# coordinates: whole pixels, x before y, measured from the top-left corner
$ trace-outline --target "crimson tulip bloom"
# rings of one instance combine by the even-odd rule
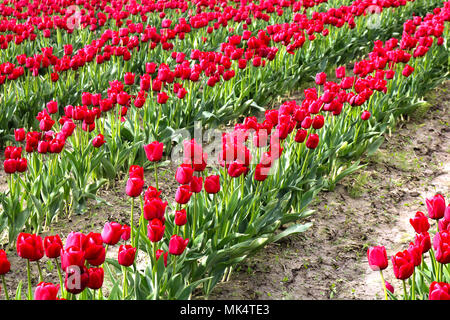
[[[191,166],[186,164],[181,164],[177,169],[175,174],[175,178],[177,181],[179,183],[184,185],[185,184],[189,184],[193,176],[193,172],[194,172]]]
[[[423,232],[419,234],[416,234],[415,239],[415,243],[416,245],[421,247],[422,251],[422,254],[428,252],[431,247],[431,240],[430,236],[428,232]]]
[[[43,242],[45,253],[45,255],[49,258],[56,258],[60,256],[61,250],[62,248],[63,250],[63,244],[58,234],[54,236],[48,236],[44,238],[44,242]]]
[[[6,159],[4,162],[4,169],[5,173],[12,174],[16,172],[17,171],[18,161],[15,159]]]
[[[19,233],[17,240],[17,252],[20,257],[31,261],[35,261],[39,260],[43,257],[44,253],[43,244],[41,237],[37,235],[33,234],[23,233]]]
[[[413,260],[410,254],[407,250],[402,251],[404,252],[399,252],[394,255],[391,259],[392,261],[394,274],[397,279],[404,280],[408,279],[413,273],[414,271],[414,267]]]
[[[384,246],[376,246],[372,247],[369,247],[367,253],[368,260],[370,268],[375,271],[383,270],[387,268],[388,264],[388,262],[386,250]]]
[[[318,145],[319,141],[319,137],[318,134],[312,133],[314,134],[310,134],[307,139],[305,144],[307,148],[311,149],[315,149]]]
[[[406,77],[408,77],[414,72],[414,68],[411,66],[407,64],[406,64],[403,70],[402,71],[402,75]]]
[[[212,175],[205,178],[204,187],[206,192],[210,194],[215,194],[219,192],[220,190],[220,179],[219,175]]]
[[[192,195],[189,185],[183,185],[178,187],[175,196],[175,201],[180,204],[186,204],[190,199]]]
[[[238,161],[234,161],[230,163],[228,167],[228,173],[231,177],[236,178],[242,175],[247,173],[249,169],[243,164]]]
[[[15,129],[14,132],[15,140],[18,142],[25,140],[26,134],[26,133],[24,128],[18,128],[20,129]]]
[[[345,66],[341,66],[341,67],[336,68],[335,74],[336,72],[336,77],[339,79],[344,78],[346,73],[346,69]]]
[[[59,289],[59,285],[55,286],[54,284],[50,283],[41,282],[37,285],[34,296],[34,300],[57,300],[57,296]]]
[[[270,168],[265,167],[265,166],[260,163],[256,165],[255,170],[254,176],[256,181],[262,181],[266,180],[269,174]]]
[[[119,247],[118,258],[118,263],[123,266],[127,267],[132,265],[135,259],[136,249],[130,245],[122,245]]]
[[[317,85],[323,85],[326,81],[327,76],[326,73],[322,72],[317,74],[316,73],[315,81]]]
[[[135,80],[135,74],[130,72],[126,72],[128,73],[125,73],[124,78],[124,82],[126,85],[130,85],[134,84]]]
[[[168,93],[163,92],[159,92],[157,95],[157,103],[160,104],[164,104],[168,101],[169,97],[167,94]]]
[[[9,272],[10,270],[10,263],[8,259],[7,260],[7,255],[5,251],[4,250],[0,250],[0,275],[3,275]]]
[[[88,271],[89,278],[88,282],[87,287],[93,290],[96,290],[101,288],[103,284],[104,278],[104,272],[103,268],[89,268]]]
[[[122,225],[116,222],[107,222],[105,225],[101,234],[102,239],[104,243],[110,245],[114,245],[118,243],[122,234]]]
[[[312,120],[312,127],[317,130],[322,128],[324,125],[324,119],[323,115],[316,115]]]
[[[305,141],[307,134],[307,130],[302,129],[298,129],[298,130],[294,139],[297,143],[301,143]]]
[[[450,203],[446,208],[446,209],[444,213],[444,218],[446,221],[450,221]]]
[[[163,143],[157,142],[159,141],[155,141],[147,145],[144,145],[144,150],[146,154],[147,159],[152,162],[160,161],[162,157],[163,153],[163,147],[164,147]]]
[[[163,250],[159,249],[156,252],[156,260],[159,260],[160,256],[163,255],[164,263],[165,267],[167,267],[167,259],[169,252],[164,252]]]
[[[148,236],[149,240],[152,242],[159,242],[162,238],[164,234],[165,228],[164,224],[158,219],[152,219],[147,226]]]
[[[189,185],[190,185],[190,190],[195,193],[197,193],[201,192],[202,189],[203,179],[204,178],[200,177],[192,176],[192,178]]]
[[[125,241],[129,240],[131,235],[131,230],[130,226],[126,225],[124,225],[123,224],[122,229],[121,239]]]
[[[407,250],[410,254],[412,258],[413,263],[415,267],[420,265],[421,264],[422,256],[422,249],[420,245],[420,244],[415,243],[411,242]]]
[[[369,119],[371,117],[371,113],[369,111],[365,110],[366,111],[363,111],[361,115],[361,119],[365,121]]]
[[[385,285],[387,290],[391,292],[393,295],[394,293],[394,287],[387,281],[385,281]]]
[[[435,235],[433,239],[433,247],[435,251],[435,257],[437,261],[443,264],[445,264],[450,263],[450,231],[445,230],[437,233]]]
[[[176,235],[172,235],[172,236],[169,243],[169,253],[173,255],[181,255],[184,251],[187,246],[189,239],[184,239],[180,236]]]
[[[183,210],[178,210],[175,212],[175,216],[174,221],[177,226],[182,226],[186,224],[187,222],[187,214],[185,209],[181,209]]]
[[[49,101],[46,105],[47,109],[49,114],[54,114],[58,112],[58,106],[57,102],[52,100],[53,101]]]
[[[85,254],[86,261],[87,260],[95,260],[104,253],[105,249],[103,245],[103,241],[102,237],[100,233],[98,233],[90,232],[86,237],[83,243],[82,248]]]
[[[73,266],[83,267],[85,263],[85,255],[84,251],[80,248],[75,246],[71,246],[65,250],[61,250],[61,266],[64,271],[66,271],[68,267]]]
[[[444,197],[440,194],[436,194],[435,196],[430,199],[426,199],[426,203],[428,211],[429,218],[436,220],[438,220],[444,217],[446,209]]]
[[[85,266],[81,267],[75,266],[69,266],[66,271],[65,279],[64,283],[66,291],[73,294],[78,294],[82,292],[87,286],[89,282],[89,274],[88,270]]]
[[[158,219],[162,221],[164,220],[165,211],[168,204],[168,202],[167,201],[163,202],[160,198],[151,198],[147,200],[146,200],[144,204],[144,218],[149,221],[154,219]]]
[[[138,178],[142,180],[144,180],[144,171],[143,167],[136,165],[131,165],[129,169],[129,178]]]
[[[92,141],[92,145],[96,148],[98,148],[103,145],[106,141],[104,140],[104,136],[102,134],[98,134]]]
[[[140,178],[136,177],[132,177],[127,180],[126,191],[127,195],[134,198],[139,196],[142,192],[144,184],[144,180]]]
[[[442,282],[439,282],[433,281],[430,286],[429,291],[429,300],[450,300],[450,284]]]
[[[152,198],[157,198],[161,195],[162,191],[160,191],[154,187],[153,186],[149,186],[147,190],[144,195],[144,199],[146,200],[150,200]]]
[[[410,223],[413,227],[416,233],[419,233],[426,232],[429,230],[430,226],[428,219],[422,212],[418,211],[416,213],[414,218],[410,219]]]
[[[84,241],[85,241],[86,237],[86,235],[80,232],[70,232],[66,239],[65,246],[64,248],[66,249],[72,246],[82,249]]]

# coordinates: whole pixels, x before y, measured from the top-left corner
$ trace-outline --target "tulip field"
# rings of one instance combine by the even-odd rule
[[[314,225],[310,219],[317,213],[310,207],[322,191],[333,192],[342,180],[364,169],[362,157],[375,154],[399,121],[423,106],[423,96],[450,78],[449,34],[450,2],[441,0],[153,0],[67,0],[27,1],[8,0],[0,2],[0,138],[3,166],[0,185],[0,300],[182,300],[208,298],[219,284],[230,280],[238,265],[268,245],[305,233]],[[384,300],[450,299],[450,197],[436,193],[410,221],[416,233],[415,242],[388,259],[383,242],[367,248],[368,267],[381,274],[380,291]],[[393,292],[384,280],[388,266],[404,287]]]

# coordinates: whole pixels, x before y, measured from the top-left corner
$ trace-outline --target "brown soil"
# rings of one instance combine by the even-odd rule
[[[368,166],[342,181],[333,192],[321,192],[310,209],[317,210],[309,220],[314,225],[303,234],[293,236],[268,246],[236,267],[230,281],[218,284],[209,299],[370,299],[383,298],[378,273],[371,272],[367,265],[366,252],[368,245],[385,245],[389,256],[402,248],[412,239],[413,233],[408,223],[409,219],[418,210],[425,211],[424,200],[438,191],[448,198],[450,194],[450,130],[449,125],[450,81],[430,94],[429,100],[433,107],[422,114],[417,113],[408,121],[401,122],[396,129],[374,156],[363,160]],[[98,192],[110,205],[91,203],[86,215],[75,215],[69,218],[63,217],[40,236],[58,233],[64,241],[69,231],[100,232],[106,221],[116,221],[120,223],[129,223],[130,202],[125,193],[126,174]],[[10,297],[14,295],[19,282],[23,281],[22,298],[26,295],[26,263],[13,250],[7,252],[11,265],[11,272],[6,275]],[[173,178],[175,168],[170,165],[159,170],[159,184],[163,197],[167,195],[173,196],[178,185]],[[54,264],[44,257],[41,264],[46,282],[59,283]],[[153,170],[146,170],[145,188],[149,185],[154,186]],[[7,190],[6,175],[0,169],[0,191]],[[385,277],[398,289],[400,284],[394,280],[390,268]],[[33,264],[33,290],[38,281],[37,266]],[[108,250],[108,257],[114,258],[117,254],[117,248]],[[141,212],[137,202],[135,212]],[[3,289],[0,298],[4,298]],[[136,224],[139,217],[136,213]]]

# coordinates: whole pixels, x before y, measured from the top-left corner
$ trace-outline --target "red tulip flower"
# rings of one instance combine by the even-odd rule
[[[131,235],[131,230],[130,226],[126,225],[122,225],[122,230],[121,239],[125,241],[129,240]]]
[[[365,121],[369,119],[371,117],[371,113],[369,111],[365,110],[366,111],[363,111],[361,115],[361,119]]]
[[[102,239],[104,243],[110,245],[114,245],[118,243],[121,237],[122,233],[122,225],[116,222],[107,222],[105,225],[101,234]]]
[[[307,148],[311,149],[315,149],[318,145],[319,141],[319,137],[318,134],[312,133],[314,134],[310,134],[307,139],[305,144]]]
[[[0,275],[3,275],[9,272],[10,270],[10,263],[8,259],[7,260],[7,255],[5,251],[4,250],[0,250]]]
[[[415,243],[416,245],[421,247],[422,251],[422,254],[428,252],[431,247],[431,240],[430,236],[428,232],[423,232],[419,234],[416,234],[415,239]]]
[[[412,258],[413,263],[415,267],[420,265],[421,264],[422,256],[422,248],[419,244],[411,242],[407,250],[410,254]]]
[[[416,213],[414,218],[410,219],[410,223],[413,227],[416,233],[419,233],[426,232],[429,230],[430,226],[428,219],[422,212],[418,211]]]
[[[65,288],[67,292],[74,294],[78,294],[82,292],[87,286],[89,282],[89,274],[88,270],[85,266],[81,267],[75,266],[69,266],[66,271],[64,283]]]
[[[152,219],[147,226],[148,236],[149,240],[152,242],[159,242],[163,237],[165,229],[165,227],[161,220],[157,219]]]
[[[228,167],[228,173],[231,177],[235,178],[240,176],[248,172],[248,167],[245,166],[245,165],[238,161],[234,161],[230,163]]]
[[[20,257],[31,261],[35,261],[39,260],[43,257],[44,253],[43,244],[42,240],[40,236],[34,234],[20,233],[17,239],[17,252]]]
[[[190,189],[193,193],[197,193],[201,192],[202,189],[203,179],[204,178],[200,177],[192,176],[192,178],[189,185],[190,185]]]
[[[184,251],[187,246],[189,239],[184,239],[180,236],[176,235],[173,235],[170,240],[169,245],[169,253],[173,255],[181,255]]]
[[[18,142],[25,140],[26,134],[26,133],[24,128],[18,128],[20,129],[15,129],[14,132],[15,140]]]
[[[430,199],[426,199],[426,203],[428,211],[429,218],[436,220],[438,220],[444,217],[446,209],[444,197],[440,194],[436,194],[435,196]]]
[[[82,248],[85,254],[85,258],[89,261],[98,259],[100,256],[104,255],[105,249],[103,245],[103,241],[102,237],[100,233],[98,233],[90,232],[86,237],[83,243]]]
[[[184,185],[185,184],[189,184],[192,178],[194,172],[191,166],[190,165],[182,164],[177,168],[175,175],[175,180],[176,178],[177,182]]]
[[[205,178],[204,187],[206,192],[210,194],[215,194],[219,192],[220,190],[220,179],[219,175],[212,175]]]
[[[163,250],[159,249],[156,252],[156,260],[159,260],[160,256],[163,255],[164,263],[164,264],[167,268],[167,260],[169,252],[164,252]]]
[[[89,278],[88,282],[87,287],[93,290],[96,290],[101,288],[103,284],[104,278],[104,272],[103,268],[89,268],[88,271]]]
[[[75,246],[71,246],[65,250],[61,250],[61,266],[64,271],[66,271],[68,267],[73,266],[77,266],[81,268],[84,266],[85,262],[85,255],[84,251],[80,248]]]
[[[383,246],[376,246],[372,247],[369,247],[367,253],[368,260],[370,268],[375,271],[383,270],[387,268],[388,264],[388,261],[385,247]]]
[[[445,230],[437,233],[435,235],[433,239],[433,247],[435,251],[435,257],[437,261],[443,264],[445,264],[450,263],[450,231]]]
[[[178,210],[175,212],[175,216],[174,221],[177,226],[182,226],[186,224],[187,222],[187,214],[185,209],[181,209],[183,210]]]
[[[59,289],[59,285],[55,286],[54,284],[50,283],[41,282],[37,285],[34,296],[34,300],[57,300],[57,296]]]
[[[159,141],[155,141],[147,145],[144,145],[144,150],[146,154],[148,160],[152,162],[160,161],[162,157],[163,153],[163,147],[164,147],[163,143],[157,142]]]
[[[98,148],[103,145],[106,141],[104,140],[104,136],[102,134],[98,134],[92,141],[92,145],[96,148]]]
[[[450,300],[450,284],[442,282],[439,282],[433,281],[430,286],[429,291],[429,300]]]
[[[397,279],[404,280],[408,279],[413,273],[414,271],[414,267],[413,260],[410,254],[407,250],[402,251],[404,252],[399,252],[394,255],[391,259],[392,261],[394,274]]]
[[[127,180],[126,191],[127,195],[134,198],[139,196],[142,192],[144,184],[144,180],[140,179],[142,178],[132,177]]]
[[[135,259],[136,249],[130,245],[122,245],[119,247],[118,258],[118,263],[123,266],[127,267],[132,265],[133,264]]]
[[[164,220],[165,211],[168,204],[168,202],[167,201],[163,202],[160,198],[151,198],[147,200],[146,200],[144,204],[144,218],[149,221],[154,219],[158,219],[162,221]]]
[[[54,236],[48,236],[44,238],[44,242],[43,242],[45,253],[45,255],[49,258],[56,258],[60,256],[61,250],[62,248],[63,250],[63,244],[58,234]]]
[[[186,204],[190,199],[192,195],[192,192],[190,192],[190,188],[189,185],[183,185],[178,187],[175,196],[175,201],[180,204]]]

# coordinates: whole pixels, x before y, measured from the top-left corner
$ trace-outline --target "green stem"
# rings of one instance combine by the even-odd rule
[[[5,294],[5,299],[8,300],[9,300],[9,297],[6,284],[4,273],[1,277],[2,277],[2,281]]]
[[[57,266],[57,270],[60,282],[60,286],[61,294],[62,298],[65,298],[64,291],[64,284],[62,276],[61,268],[57,258],[55,258],[55,261]]]
[[[43,277],[41,268],[39,262],[40,261],[36,261],[38,269],[39,275],[39,281],[41,282],[43,281]]]
[[[131,245],[134,246],[135,246],[134,241],[133,243],[134,237],[133,238],[134,232],[134,197],[132,197],[131,200],[132,200],[131,207],[130,227],[130,231]]]
[[[32,300],[32,295],[31,278],[31,267],[29,259],[27,259],[27,271],[28,289],[28,300]]]
[[[408,297],[406,287],[406,280],[402,280],[403,286],[404,296],[404,300],[409,300]]]
[[[156,189],[160,190],[159,189],[158,184],[158,180],[157,169],[156,162],[154,162],[154,169],[155,183]]]
[[[122,266],[123,274],[123,298],[125,301],[127,294],[127,268],[128,267]]]
[[[385,300],[388,300],[388,296],[387,291],[385,280],[381,269],[380,272],[381,277],[384,290],[385,298]]]

